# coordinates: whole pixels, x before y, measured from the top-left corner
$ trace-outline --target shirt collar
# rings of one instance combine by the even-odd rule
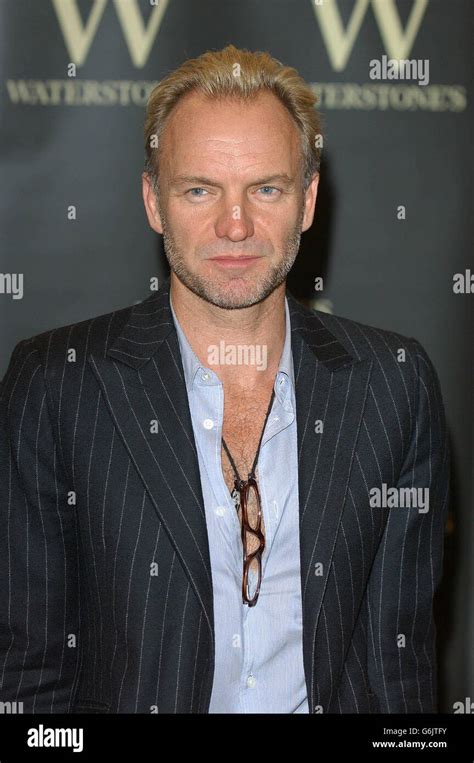
[[[171,312],[178,337],[182,360],[186,386],[189,391],[194,384],[196,375],[200,370],[203,373],[207,372],[215,375],[215,372],[210,368],[203,366],[197,357],[181,327],[173,308],[171,295],[171,291],[169,297]],[[291,382],[292,387],[294,387],[294,372],[291,343],[291,322],[287,297],[285,295],[285,339],[277,376],[281,373],[285,374]],[[216,383],[221,383],[218,379],[216,374]]]

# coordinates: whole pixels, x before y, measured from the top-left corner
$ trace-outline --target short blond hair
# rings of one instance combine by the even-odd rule
[[[196,91],[217,99],[224,98],[253,99],[262,91],[269,91],[276,95],[289,112],[300,132],[303,163],[303,186],[307,188],[315,172],[319,172],[321,155],[321,117],[314,107],[318,99],[309,86],[294,68],[285,66],[265,52],[253,52],[229,45],[218,51],[208,51],[196,58],[187,60],[158,83],[148,98],[144,130],[146,159],[144,169],[149,174],[155,193],[159,194],[158,179],[158,155],[161,135],[170,113],[181,97],[190,92]]]

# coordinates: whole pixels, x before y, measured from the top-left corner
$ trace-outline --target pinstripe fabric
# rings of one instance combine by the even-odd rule
[[[24,712],[208,713],[215,655],[211,566],[199,467],[176,332],[169,312],[169,278],[157,293],[135,306],[33,337],[16,345],[0,390],[0,702],[24,701]],[[437,375],[423,347],[416,340],[334,316],[308,311],[287,294],[291,320],[297,411],[299,514],[304,667],[310,713],[431,712],[437,709],[435,639],[431,600],[441,575],[449,477],[446,423]],[[398,488],[430,487],[430,511],[421,514],[416,508],[370,508],[369,489],[385,484]]]

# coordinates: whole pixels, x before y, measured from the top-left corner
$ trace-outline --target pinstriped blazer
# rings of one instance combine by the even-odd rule
[[[138,305],[37,335],[16,345],[0,390],[0,702],[23,702],[23,712],[208,713],[213,678],[214,648],[212,577],[199,469],[177,337],[169,310],[169,278],[158,291]],[[304,667],[310,713],[437,712],[435,628],[432,612],[433,595],[441,577],[449,476],[446,424],[438,377],[428,356],[417,340],[302,307],[288,292],[296,384],[300,542]],[[385,485],[397,488],[429,488],[429,509],[370,506],[370,490]]]

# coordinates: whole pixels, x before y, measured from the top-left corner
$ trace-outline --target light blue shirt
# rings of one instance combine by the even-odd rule
[[[303,664],[297,444],[295,389],[289,308],[285,297],[286,330],[284,346],[274,387],[275,397],[262,440],[256,473],[261,496],[265,530],[265,547],[262,558],[262,578],[259,596],[254,607],[242,603],[242,579],[243,553],[239,517],[223,476],[221,460],[221,444],[224,404],[223,384],[212,368],[203,366],[193,351],[170,305],[178,336],[198,457],[208,534],[214,598],[215,668],[209,713],[309,713]],[[256,578],[253,574],[251,590],[253,592]]]

